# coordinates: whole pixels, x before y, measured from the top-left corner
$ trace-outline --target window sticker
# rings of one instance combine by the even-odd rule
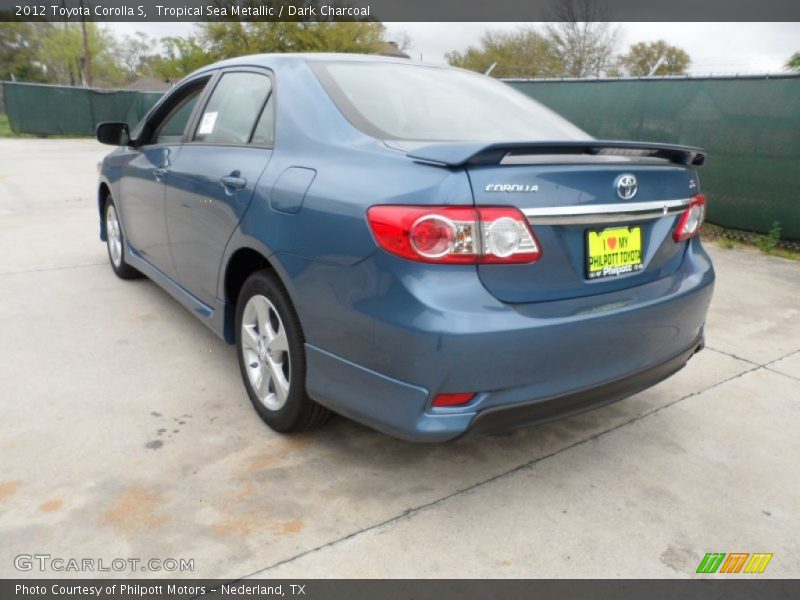
[[[206,135],[212,133],[214,128],[214,127],[218,114],[217,110],[213,112],[209,112],[204,114],[202,119],[198,131],[198,135]]]

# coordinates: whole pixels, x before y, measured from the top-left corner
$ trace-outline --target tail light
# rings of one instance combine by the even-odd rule
[[[704,194],[699,194],[691,198],[689,206],[680,216],[675,230],[673,234],[673,239],[677,243],[695,236],[699,232],[705,217],[706,207],[706,198]]]
[[[485,263],[528,263],[540,259],[541,249],[523,214],[514,207],[477,207],[447,206],[441,207],[378,205],[370,208],[367,213],[368,221],[378,244],[385,250],[400,257],[419,262],[472,264]]]
[[[474,398],[475,394],[473,393],[448,393],[446,394],[437,394],[432,402],[433,406],[441,407],[448,406],[460,406],[469,403]]]

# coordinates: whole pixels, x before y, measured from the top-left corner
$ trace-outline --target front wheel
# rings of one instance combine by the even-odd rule
[[[255,409],[264,422],[275,431],[286,433],[302,431],[322,424],[329,418],[329,411],[308,397],[305,390],[305,380],[306,368],[303,336],[299,321],[292,305],[282,285],[270,271],[259,271],[250,276],[242,287],[237,303],[236,318],[236,339],[240,368],[245,387]]]
[[[110,196],[106,200],[104,209],[107,249],[110,262],[113,270],[117,276],[123,279],[134,279],[143,276],[140,272],[129,265],[125,261],[125,247],[124,238],[120,224],[118,214],[114,203]]]

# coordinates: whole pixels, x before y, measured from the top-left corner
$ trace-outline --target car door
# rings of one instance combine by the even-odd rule
[[[172,160],[167,176],[166,197],[167,224],[172,253],[181,286],[207,305],[213,305],[217,289],[217,278],[223,253],[229,239],[251,201],[256,184],[272,156],[272,131],[274,124],[271,74],[264,70],[226,70],[217,79],[205,105],[195,116],[191,136]]]
[[[134,150],[134,156],[124,166],[120,184],[122,219],[127,240],[134,251],[174,281],[178,277],[171,254],[165,216],[165,179],[173,159],[177,155],[192,114],[209,78],[207,77],[189,82],[173,92],[151,117],[143,128],[141,142]]]

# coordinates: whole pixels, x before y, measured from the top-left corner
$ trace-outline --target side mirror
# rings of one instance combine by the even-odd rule
[[[96,132],[97,139],[100,143],[118,146],[124,146],[129,144],[129,132],[127,123],[121,122],[104,122],[97,125]]]

